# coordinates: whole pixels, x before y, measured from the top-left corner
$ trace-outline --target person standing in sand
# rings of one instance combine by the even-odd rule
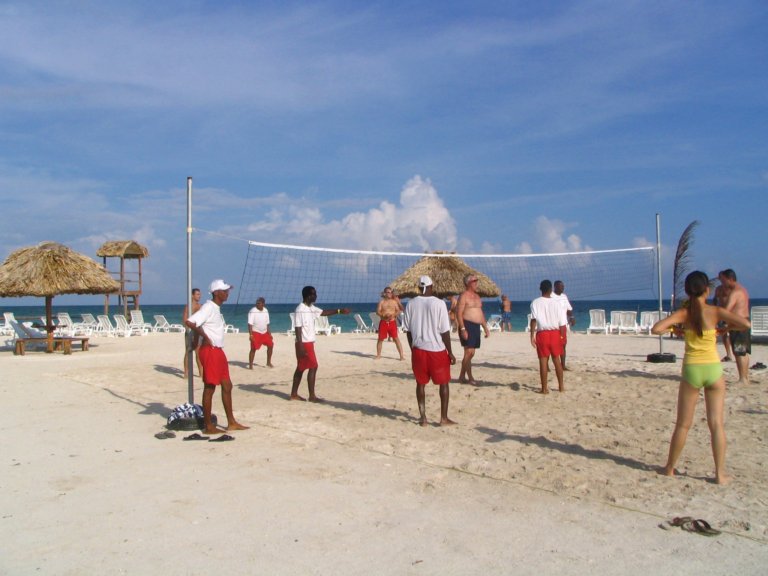
[[[662,335],[678,324],[682,324],[684,329],[685,351],[678,394],[677,418],[670,444],[667,463],[658,473],[668,476],[675,476],[675,465],[683,449],[695,414],[695,410],[701,388],[704,389],[707,422],[710,432],[715,468],[715,483],[726,484],[730,479],[725,472],[726,438],[724,428],[723,413],[726,387],[722,366],[716,344],[718,322],[725,322],[733,330],[746,330],[751,326],[748,320],[721,307],[708,305],[706,301],[709,294],[709,280],[704,272],[696,271],[686,276],[685,291],[689,298],[688,304],[654,325],[651,330],[653,334]]]
[[[249,428],[237,422],[233,414],[232,401],[232,383],[229,372],[228,361],[223,349],[224,337],[226,326],[220,307],[228,298],[232,286],[217,278],[210,286],[211,299],[204,304],[184,322],[196,334],[193,343],[196,347],[198,339],[203,339],[199,349],[199,354],[203,367],[203,380],[204,384],[203,401],[204,434],[219,434],[225,432],[213,424],[211,419],[212,401],[216,386],[221,386],[222,401],[228,423],[227,430],[244,430]]]
[[[729,331],[729,338],[738,371],[739,379],[738,384],[749,384],[749,357],[751,353],[751,334],[750,329],[737,329]],[[748,321],[750,316],[749,308],[749,295],[746,289],[738,283],[736,273],[731,269],[727,269],[722,272],[728,293],[727,302],[725,306],[726,310]]]
[[[311,286],[305,286],[302,290],[303,301],[296,307],[294,316],[295,336],[295,349],[297,361],[297,367],[294,373],[290,400],[306,400],[298,394],[298,391],[304,371],[308,371],[308,389],[310,402],[322,402],[323,400],[315,395],[315,383],[318,364],[314,348],[316,339],[315,320],[321,316],[330,316],[336,314],[350,314],[348,309],[323,310],[314,305],[317,299],[317,293],[315,288]]]
[[[472,374],[472,359],[481,342],[480,331],[482,326],[486,339],[490,334],[482,307],[482,301],[477,292],[478,277],[474,274],[466,274],[463,279],[465,290],[459,298],[456,314],[460,342],[464,350],[459,379],[460,383],[476,384]]]
[[[403,310],[402,306],[399,301],[393,297],[393,292],[391,287],[386,287],[382,293],[382,298],[378,304],[376,312],[380,319],[378,331],[378,335],[376,353],[375,359],[380,359],[383,345],[383,341],[389,338],[395,343],[399,356],[399,360],[404,360],[403,352],[401,343],[399,339],[399,331],[397,323],[397,318]]]
[[[420,416],[419,423],[422,427],[427,425],[425,402],[425,387],[430,380],[439,387],[441,407],[440,426],[456,424],[448,418],[450,368],[456,361],[451,349],[450,331],[451,325],[446,306],[443,301],[433,295],[433,282],[429,276],[421,276],[419,282],[420,294],[409,301],[405,311],[403,322],[412,354],[412,368],[416,381],[416,395]]]
[[[500,309],[502,317],[502,321],[501,325],[502,329],[502,332],[512,332],[512,303],[506,294],[502,294],[501,299]]]
[[[548,394],[548,362],[551,355],[560,392],[565,392],[563,370],[561,360],[564,336],[566,329],[562,312],[562,304],[557,300],[552,298],[552,282],[544,279],[540,284],[541,296],[535,299],[531,304],[530,336],[532,346],[536,349],[539,362],[541,389],[540,394]]]
[[[566,366],[567,326],[571,326],[575,325],[575,320],[572,307],[568,298],[564,292],[565,284],[560,280],[555,280],[552,298],[560,302],[563,312],[563,318],[561,321],[567,324],[562,343],[563,347],[563,352],[561,358],[562,367],[564,371],[569,370]]]
[[[270,321],[269,312],[265,305],[265,298],[259,297],[256,301],[255,306],[248,312],[248,327],[250,343],[249,362],[249,369],[253,369],[253,364],[255,352],[260,349],[262,345],[266,346],[266,366],[272,368],[273,366],[271,361],[274,343],[272,335],[270,331]]]
[[[199,288],[193,288],[191,292],[191,303],[192,313],[197,312],[201,306],[200,302],[201,296],[201,292]],[[187,334],[185,330],[185,350],[183,364],[184,379],[188,377],[188,357],[190,345],[187,339],[191,338],[193,334]],[[203,376],[202,365],[199,355],[199,344],[194,350],[194,355],[198,370],[198,376]],[[188,307],[185,306],[183,312],[183,322],[185,325],[189,315]]]
[[[727,307],[729,291],[727,287],[727,280],[724,275],[724,271],[720,271],[718,277],[720,284],[715,290],[715,294],[713,304],[722,307]],[[729,362],[733,361],[732,349],[728,332],[727,332],[722,325],[723,330],[720,335],[725,349],[725,355],[722,359],[723,362]]]

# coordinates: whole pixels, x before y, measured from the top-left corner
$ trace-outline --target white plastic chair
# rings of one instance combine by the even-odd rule
[[[601,309],[589,309],[590,323],[587,329],[587,334],[594,332],[600,332],[605,334],[609,334],[609,327],[606,323],[605,310]]]

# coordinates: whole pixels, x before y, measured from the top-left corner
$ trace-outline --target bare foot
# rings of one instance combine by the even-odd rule
[[[250,363],[248,368],[251,370],[253,370],[253,365],[251,364]]]
[[[315,396],[310,396],[309,399],[310,402],[318,403],[322,403],[326,401],[325,400],[319,397]]]
[[[563,387],[559,387],[559,392],[563,393],[565,392],[565,388]]]
[[[549,390],[547,388],[543,388],[542,390],[536,391],[537,393],[542,394],[549,394]]]
[[[246,426],[239,423],[235,421],[235,422],[228,424],[227,429],[228,430],[230,431],[235,430],[246,430],[250,428],[249,426]]]
[[[267,364],[267,367],[272,368],[274,367],[274,365],[270,363],[271,364]]]
[[[666,467],[661,467],[657,469],[657,473],[664,476],[673,477],[676,475],[676,471],[673,467],[673,469],[669,469]]]
[[[382,357],[380,356],[376,356],[375,355],[374,360],[378,360]]]
[[[445,426],[456,425],[457,423],[447,418],[443,419],[441,419],[440,426]]]
[[[289,400],[297,400],[304,401],[307,400],[303,397],[297,394],[291,394]]]
[[[723,475],[719,476],[716,476],[715,481],[716,484],[721,485],[726,485],[730,483],[732,479],[732,477],[727,475]]]
[[[400,357],[399,360],[402,361],[406,359],[404,357]]]
[[[426,427],[428,424],[426,417],[421,417],[419,420],[419,425],[422,427]]]
[[[203,429],[203,434],[210,435],[219,434],[223,434],[226,430],[215,427],[214,426]]]
[[[747,379],[741,379],[737,381],[736,384],[741,385],[749,385],[750,383],[751,382]]]

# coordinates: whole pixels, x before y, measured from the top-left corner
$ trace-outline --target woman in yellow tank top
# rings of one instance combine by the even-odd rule
[[[689,298],[688,305],[655,324],[652,329],[653,333],[659,335],[667,332],[676,325],[683,325],[685,337],[685,353],[678,395],[677,418],[670,445],[667,463],[658,473],[669,476],[675,476],[675,465],[684,447],[688,432],[692,424],[700,389],[704,389],[706,413],[715,465],[715,483],[724,484],[730,480],[725,471],[726,441],[723,416],[725,385],[722,368],[716,346],[717,324],[721,321],[726,322],[730,330],[747,330],[750,326],[749,320],[739,317],[719,307],[709,305],[706,301],[710,290],[709,278],[702,272],[696,271],[686,276],[685,291]]]

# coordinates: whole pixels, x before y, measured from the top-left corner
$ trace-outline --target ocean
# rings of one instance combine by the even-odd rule
[[[585,330],[589,324],[589,309],[604,309],[608,320],[611,310],[629,310],[638,312],[638,320],[642,311],[653,311],[658,309],[658,301],[650,300],[591,300],[587,301],[572,301],[576,323],[574,330],[579,331]],[[336,315],[329,318],[330,323],[340,326],[345,334],[356,328],[354,313],[359,313],[367,324],[371,323],[368,314],[376,310],[377,302],[351,304],[318,302],[319,308],[330,309],[347,307],[352,311],[348,316]],[[153,315],[164,315],[170,323],[181,323],[184,305],[145,305],[141,307],[146,322],[154,323]],[[295,309],[296,304],[274,304],[266,306],[270,313],[271,329],[273,333],[284,332],[290,329],[289,313]],[[225,304],[222,310],[226,321],[239,328],[241,332],[247,332],[247,313],[251,306]],[[1,312],[13,312],[17,320],[38,322],[46,311],[41,298],[41,306],[5,306]],[[104,305],[76,305],[56,306],[54,298],[53,313],[55,318],[56,312],[68,312],[74,321],[79,321],[81,313],[90,313],[95,316],[104,313]],[[514,332],[524,332],[531,302],[515,301],[512,308],[512,326]],[[492,314],[500,314],[499,301],[487,300],[482,304],[486,317]],[[768,299],[751,299],[751,306],[768,306]],[[113,305],[108,312],[114,325],[113,315],[122,313],[122,309]],[[669,302],[664,302],[664,308],[669,310]]]

